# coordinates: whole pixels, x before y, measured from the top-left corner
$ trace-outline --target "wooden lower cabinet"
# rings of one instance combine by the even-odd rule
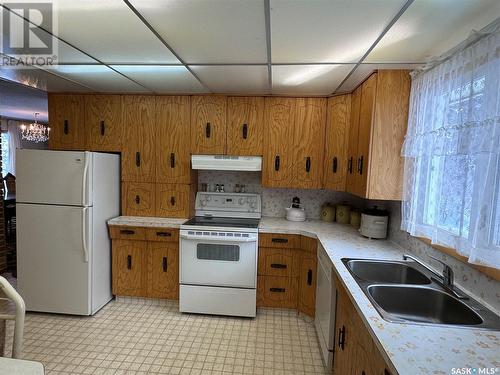
[[[336,278],[335,283],[337,290],[336,329],[335,338],[335,348],[333,374],[338,375],[350,374],[369,375],[390,375],[391,373],[382,355],[376,345],[357,311],[339,280]]]
[[[133,296],[153,298],[178,299],[179,291],[179,257],[178,230],[170,228],[149,228],[118,226],[110,226],[110,235],[112,239],[112,293],[119,296]]]
[[[315,312],[316,277],[316,252],[317,240],[298,235],[278,234],[260,234],[259,239],[257,297],[257,307],[293,308],[310,316],[314,316]]]
[[[112,290],[114,295],[139,296],[145,295],[146,290],[146,277],[144,257],[147,243],[142,241],[127,240],[115,239],[112,244]]]

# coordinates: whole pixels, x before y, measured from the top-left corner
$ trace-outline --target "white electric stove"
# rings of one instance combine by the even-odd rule
[[[261,200],[259,194],[237,193],[198,192],[196,198],[196,216],[180,227],[180,287],[179,306],[181,312],[252,317],[256,317],[256,299],[258,240],[258,226],[261,215]]]

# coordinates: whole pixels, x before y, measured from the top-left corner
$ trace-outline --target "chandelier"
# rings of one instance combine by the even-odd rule
[[[38,123],[38,117],[39,113],[37,112],[35,115],[35,122],[27,126],[23,124],[21,127],[22,139],[23,139],[37,143],[42,142],[46,142],[49,138],[50,128]]]

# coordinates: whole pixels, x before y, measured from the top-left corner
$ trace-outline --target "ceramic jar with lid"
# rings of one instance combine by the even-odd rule
[[[349,205],[343,204],[339,204],[336,208],[336,220],[338,223],[345,224],[349,224],[350,220],[350,213],[351,209]]]

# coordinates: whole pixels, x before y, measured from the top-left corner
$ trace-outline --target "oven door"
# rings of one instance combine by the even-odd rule
[[[207,235],[190,235],[188,231],[181,231],[180,246],[180,283],[188,285],[220,286],[246,288],[256,288],[257,256],[257,234],[253,233],[249,234],[231,233],[230,238],[227,231],[222,238],[221,233],[208,235],[208,232],[203,232]]]

